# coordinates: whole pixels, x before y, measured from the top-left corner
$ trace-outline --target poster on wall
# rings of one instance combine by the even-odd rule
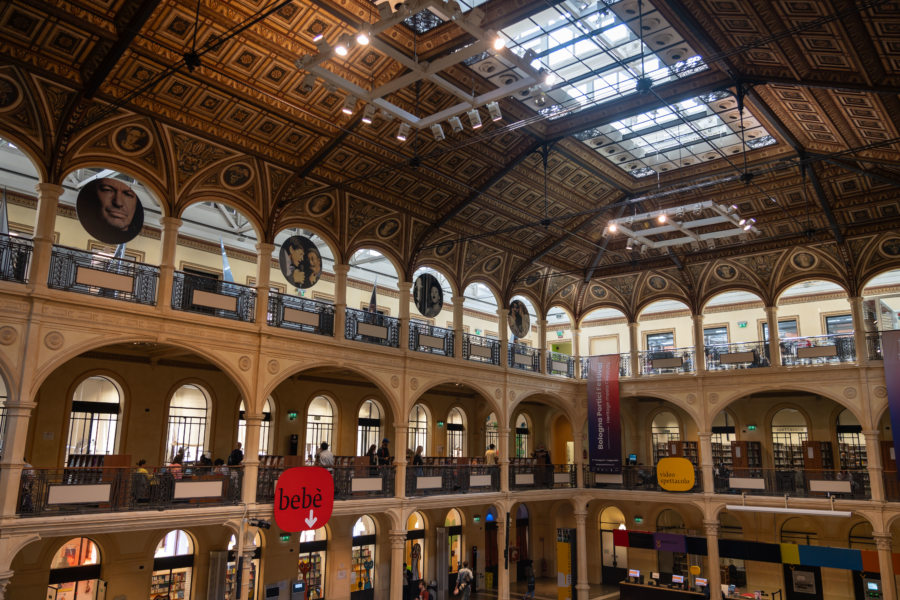
[[[110,244],[123,244],[135,238],[141,231],[144,221],[144,211],[137,194],[129,183],[115,178],[98,178],[87,183],[79,191],[76,202],[76,210],[78,218],[84,229],[97,240]]]
[[[622,472],[621,435],[619,396],[619,362],[620,358],[618,354],[590,357],[587,392],[588,396],[588,428],[589,468],[592,472],[618,474]]]
[[[322,260],[320,252],[314,242],[303,236],[290,236],[282,245],[279,255],[279,264],[281,272],[290,285],[302,289],[310,288],[317,283],[321,275],[322,267]]]
[[[437,316],[443,308],[443,291],[438,280],[434,275],[427,273],[423,273],[416,279],[413,289],[413,297],[416,308],[423,316],[430,318]]]
[[[508,324],[510,329],[516,338],[524,338],[530,333],[530,316],[526,305],[520,300],[513,300],[509,305]]]
[[[883,331],[882,335],[884,372],[888,397],[888,404],[892,431],[898,432],[900,427],[900,330]],[[900,435],[894,433],[894,444],[895,456],[900,456]],[[900,480],[900,471],[896,475]]]

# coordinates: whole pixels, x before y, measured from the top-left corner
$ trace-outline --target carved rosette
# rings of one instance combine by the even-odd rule
[[[64,342],[64,336],[60,332],[56,331],[52,331],[45,336],[44,341],[46,347],[52,350],[57,350],[63,346]]]
[[[278,360],[274,359],[270,359],[267,364],[267,369],[269,373],[274,375],[279,371],[280,367]]]
[[[14,327],[10,326],[5,326],[0,329],[0,344],[5,345],[10,345],[15,342],[18,336],[18,332]]]
[[[252,361],[249,356],[244,355],[239,358],[238,364],[239,368],[244,371],[248,371],[252,365]]]
[[[848,386],[843,390],[843,394],[845,398],[851,400],[857,397],[857,391],[855,387]]]

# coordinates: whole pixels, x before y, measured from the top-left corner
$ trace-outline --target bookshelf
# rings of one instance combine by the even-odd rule
[[[374,583],[373,579],[374,571],[373,548],[372,546],[353,547],[351,567],[352,572],[351,583],[351,598],[354,600],[364,600],[374,597]]]
[[[188,600],[190,597],[190,569],[178,569],[170,570],[166,569],[153,572],[151,581],[150,600]]]
[[[300,554],[298,561],[298,577],[306,582],[307,586],[307,598],[310,600],[316,600],[322,598],[322,593],[324,589],[324,578],[323,559],[320,552],[310,552],[312,553]]]
[[[661,458],[665,456],[672,457],[680,457],[688,459],[696,468],[700,465],[699,455],[698,442],[692,441],[670,441],[665,444],[666,448],[665,453],[657,455]]]
[[[735,476],[740,477],[758,477],[762,475],[762,454],[761,443],[757,441],[732,441],[730,449],[732,467]]]

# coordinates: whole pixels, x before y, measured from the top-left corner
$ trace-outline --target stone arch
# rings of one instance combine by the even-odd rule
[[[777,391],[786,393],[797,392],[802,392],[817,395],[830,400],[850,411],[864,427],[869,421],[861,417],[862,413],[861,408],[850,403],[847,400],[822,390],[820,386],[799,382],[792,384],[789,388],[785,388],[780,385],[769,385],[757,382],[749,382],[736,392],[720,393],[720,400],[716,407],[716,413],[729,407],[737,401],[757,393]],[[781,408],[794,408],[800,411],[809,425],[811,421],[810,416],[799,407],[779,404],[778,408],[772,407],[775,412]],[[769,422],[774,412],[765,416]]]
[[[300,219],[293,219],[278,227],[271,236],[272,243],[275,239],[284,229],[297,228],[303,229],[313,233],[319,237],[328,247],[336,263],[341,262],[345,260],[341,254],[338,240],[328,230],[324,228],[317,222]],[[275,252],[279,250],[279,246],[275,246]]]
[[[447,281],[451,288],[451,293],[455,296],[460,295],[463,288],[460,287],[457,280],[449,271],[445,265],[431,258],[425,260],[419,261],[410,266],[409,272],[403,275],[410,278],[410,282],[414,284],[413,276],[417,270],[425,268],[432,270],[441,274]]]
[[[427,382],[427,386],[423,386],[420,379],[420,389],[410,394],[408,398],[409,404],[405,407],[405,414],[407,414],[415,404],[421,402],[423,396],[433,389],[444,384],[461,384],[474,390],[487,400],[491,410],[487,412],[494,412],[499,415],[503,413],[503,405],[502,398],[496,398],[495,394],[485,388],[481,381],[466,381],[464,382],[454,378],[443,378],[433,380]],[[473,415],[468,415],[467,418],[471,420]],[[452,403],[448,406],[458,406]]]
[[[247,210],[246,201],[239,196],[223,190],[214,195],[209,192],[197,193],[193,195],[179,200],[175,216],[179,218],[183,218],[184,213],[192,206],[205,202],[214,202],[229,206],[240,212],[252,225],[258,242],[264,242],[264,233],[266,229],[260,221],[258,215],[253,212]]]
[[[402,257],[399,256],[394,249],[385,244],[372,240],[366,240],[347,248],[345,254],[348,262],[358,251],[368,249],[376,251],[389,261],[394,269],[399,281],[404,281],[403,278],[407,276]]]
[[[847,282],[827,273],[818,273],[794,277],[788,279],[780,282],[773,291],[773,298],[776,306],[781,299],[785,291],[792,287],[805,281],[824,281],[838,285],[847,295],[848,300],[851,295]]]

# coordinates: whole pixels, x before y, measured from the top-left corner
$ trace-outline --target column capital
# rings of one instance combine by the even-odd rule
[[[265,256],[270,257],[273,252],[274,252],[275,246],[273,243],[264,242],[260,242],[256,244],[256,249],[260,257]]]
[[[777,306],[772,305],[774,306],[766,306],[765,305],[764,310],[768,316],[769,312],[773,313],[777,312]]]
[[[62,185],[49,182],[42,182],[35,185],[36,192],[40,195],[55,195],[58,197],[64,193],[64,189]]]
[[[694,322],[698,321],[702,323],[704,316],[701,312],[697,314],[692,314],[691,317]]]
[[[412,282],[400,280],[397,281],[398,290],[402,292],[404,291],[409,292],[412,288]]]
[[[587,513],[586,509],[581,511],[576,511],[573,513],[575,518],[576,525],[585,525],[587,517]]]
[[[893,546],[893,536],[888,532],[873,532],[873,538],[876,544],[876,547],[878,551],[884,550],[891,551]]]
[[[863,430],[862,433],[864,437],[868,439],[870,438],[876,441],[879,440],[881,434],[880,430]]]
[[[704,520],[703,524],[704,526],[705,534],[708,536],[718,536],[720,525],[718,520],[712,521],[708,521]]]
[[[342,264],[335,261],[332,267],[332,271],[337,275],[345,275],[349,272],[350,268],[350,264]]]
[[[176,229],[180,227],[183,222],[181,218],[170,216],[163,216],[158,220],[164,229],[173,227]]]
[[[407,532],[402,530],[389,530],[389,536],[392,548],[400,547],[402,548],[405,544],[407,540]]]
[[[699,441],[708,441],[712,438],[712,433],[710,432],[698,432],[697,435],[699,439]]]

